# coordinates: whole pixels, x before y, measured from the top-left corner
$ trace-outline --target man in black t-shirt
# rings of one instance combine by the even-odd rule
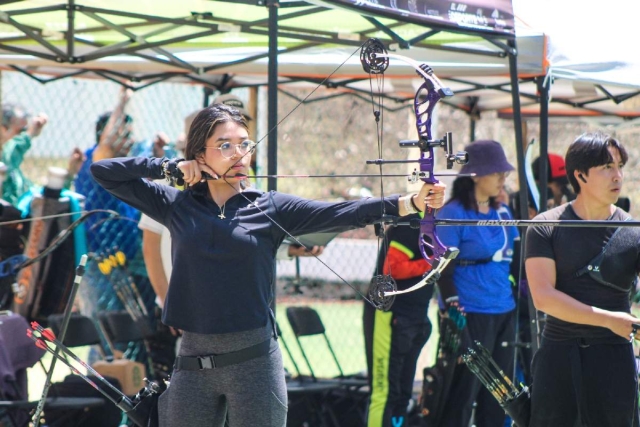
[[[625,427],[638,425],[638,387],[634,355],[630,340],[640,337],[634,324],[640,321],[630,314],[629,294],[634,289],[640,265],[640,229],[627,227],[610,228],[538,226],[529,229],[526,240],[526,271],[535,306],[548,315],[540,348],[534,357],[531,418],[530,427],[598,426]],[[582,134],[573,142],[566,154],[567,176],[577,196],[575,200],[537,216],[536,219],[555,220],[601,220],[624,221],[629,219],[629,215],[615,205],[623,183],[623,168],[628,158],[627,152],[619,142],[606,134]]]

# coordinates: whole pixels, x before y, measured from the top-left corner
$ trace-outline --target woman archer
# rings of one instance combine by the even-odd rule
[[[275,255],[287,233],[298,235],[326,231],[341,231],[365,226],[380,220],[383,211],[391,215],[405,216],[412,210],[412,201],[419,210],[442,207],[444,197],[444,184],[424,185],[418,194],[386,197],[382,200],[372,198],[336,203],[319,202],[277,192],[264,192],[242,185],[242,180],[248,175],[250,154],[256,145],[249,138],[246,121],[236,108],[218,104],[204,109],[196,117],[189,131],[185,159],[143,158],[124,158],[103,160],[91,166],[96,181],[115,196],[137,208],[168,228],[171,234],[173,267],[163,315],[164,324],[185,331],[169,389],[159,398],[160,426],[165,427],[205,425],[222,426],[226,417],[231,426],[284,426],[286,422],[287,395],[281,355],[276,341],[274,316],[269,307],[274,297],[272,284],[275,279]],[[147,178],[156,179],[177,174],[179,170],[188,188],[183,192],[151,182]],[[203,172],[217,179],[204,180]]]

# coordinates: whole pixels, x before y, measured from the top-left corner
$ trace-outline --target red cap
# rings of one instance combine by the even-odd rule
[[[565,161],[563,157],[557,154],[550,153],[548,154],[549,160],[549,172],[552,179],[556,179],[561,178],[566,176],[566,172]]]
[[[553,153],[548,153],[548,182],[555,181],[565,178],[566,180],[566,169],[565,162],[564,158],[560,155]],[[532,163],[533,174],[536,181],[539,181],[539,162],[540,158],[538,156]]]

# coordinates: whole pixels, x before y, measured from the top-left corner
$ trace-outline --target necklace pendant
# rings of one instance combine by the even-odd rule
[[[225,219],[227,217],[223,214],[225,213],[221,213],[217,216],[221,219]]]

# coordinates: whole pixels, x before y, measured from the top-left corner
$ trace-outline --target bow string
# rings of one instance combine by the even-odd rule
[[[414,108],[419,141],[401,141],[401,147],[420,147],[421,157],[417,160],[388,160],[380,159],[367,161],[367,164],[404,163],[419,162],[419,170],[415,170],[408,176],[408,180],[415,183],[421,181],[432,184],[439,182],[434,175],[434,149],[442,146],[447,157],[447,168],[451,169],[454,163],[466,163],[467,153],[452,154],[452,137],[450,132],[439,140],[432,140],[431,135],[432,115],[435,105],[441,98],[451,96],[452,92],[441,83],[429,67],[404,56],[387,53],[382,42],[376,39],[369,39],[321,82],[264,136],[258,140],[251,150],[241,156],[236,163],[240,162],[244,156],[251,155],[259,144],[317,90],[359,50],[361,62],[365,71],[372,77],[380,77],[379,82],[381,86],[384,72],[389,64],[389,58],[399,59],[413,66],[424,81],[416,93],[414,100]],[[312,255],[344,284],[350,287],[364,300],[375,308],[381,310],[388,310],[393,302],[396,294],[407,293],[418,289],[432,282],[446,266],[458,253],[458,249],[445,247],[437,237],[435,229],[435,209],[428,208],[420,224],[419,246],[423,257],[432,268],[420,282],[409,289],[398,291],[395,282],[390,275],[376,275],[372,281],[368,295],[364,294],[340,275],[318,256]],[[293,234],[289,232],[257,205],[239,191],[238,193],[263,214],[295,243],[304,246]],[[382,137],[382,110],[373,110],[377,126],[379,156],[382,157],[381,141]],[[384,212],[384,203],[382,203],[382,218],[379,223],[399,221],[390,219]],[[222,179],[235,189],[232,184],[225,179],[232,166],[219,178],[205,176],[206,179]],[[381,188],[381,198],[385,197],[382,186],[382,172],[380,168]],[[378,92],[382,100],[383,89],[379,87]],[[178,168],[176,178],[182,178]]]

